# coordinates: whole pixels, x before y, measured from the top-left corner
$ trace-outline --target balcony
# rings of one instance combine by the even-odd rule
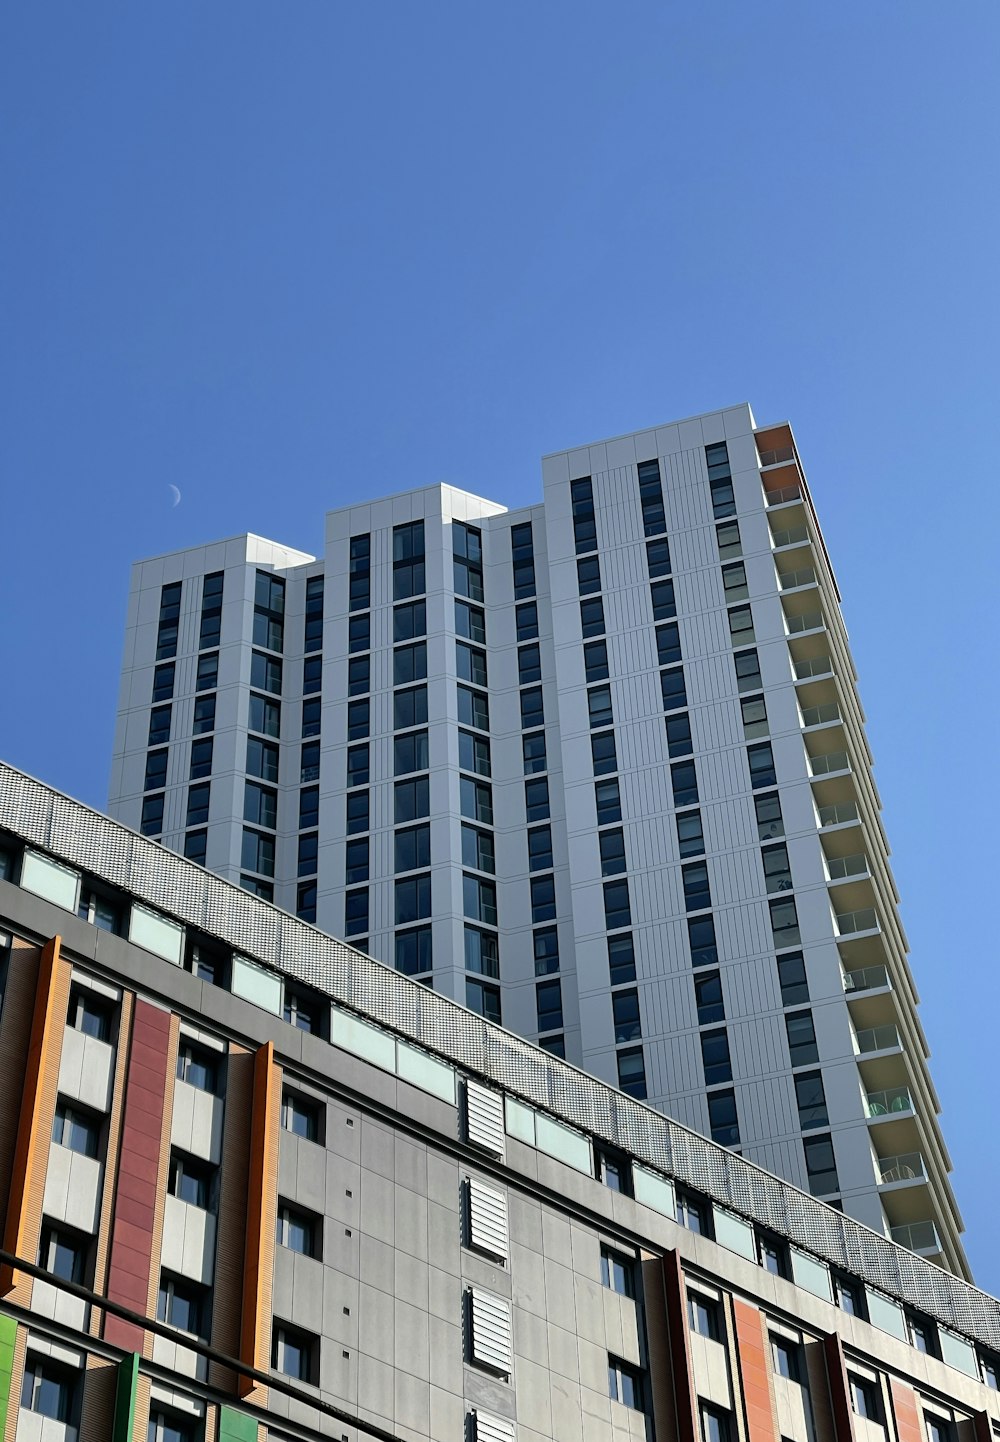
[[[779,587],[782,591],[786,591],[817,584],[817,579],[815,568],[811,566],[801,568],[778,574]]]
[[[773,465],[786,463],[795,460],[795,451],[793,447],[788,446],[759,451],[759,462],[762,469]]]
[[[875,907],[866,907],[858,910],[835,914],[838,937],[852,936],[857,934],[881,930]]]
[[[909,1089],[904,1085],[881,1090],[868,1092],[865,1099],[868,1118],[873,1119],[890,1116],[915,1115],[916,1111]]]
[[[847,753],[842,751],[814,755],[809,757],[810,774],[814,777],[835,773],[851,771],[850,761]]]
[[[867,857],[863,852],[848,856],[827,858],[827,870],[830,881],[838,881],[854,877],[867,877],[871,874]]]
[[[942,1252],[942,1245],[934,1221],[924,1220],[890,1228],[891,1240],[912,1251],[925,1255],[935,1255]]]
[[[805,524],[787,528],[772,530],[772,548],[777,550],[788,546],[809,543],[810,539],[808,528]]]
[[[801,707],[802,725],[804,729],[841,722],[843,720],[838,702],[829,702],[818,705]]]
[[[901,1049],[902,1044],[896,1026],[892,1023],[868,1028],[855,1032],[855,1040],[856,1054],[863,1055]]]
[[[765,504],[769,508],[799,501],[802,499],[800,486],[797,482],[772,489],[765,487]]]
[[[796,681],[800,682],[819,677],[834,676],[832,659],[829,654],[799,661],[793,661],[793,668]]]
[[[801,634],[815,630],[825,630],[824,616],[820,610],[785,616],[786,632],[791,635]]]
[[[922,1154],[918,1150],[877,1159],[880,1185],[889,1185],[927,1180]]]
[[[843,973],[843,982],[845,993],[852,995],[879,989],[892,987],[887,968],[881,965],[875,965]]]
[[[842,802],[818,807],[818,816],[820,828],[829,827],[858,822],[860,818],[857,804],[853,802]]]

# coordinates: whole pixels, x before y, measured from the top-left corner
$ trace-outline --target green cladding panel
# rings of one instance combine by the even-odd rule
[[[5,1315],[0,1315],[0,1435],[2,1435],[6,1425],[9,1397],[11,1385],[17,1324],[14,1319]]]
[[[139,1372],[139,1353],[132,1353],[118,1364],[114,1418],[112,1433],[112,1442],[131,1442],[134,1428],[137,1387]]]
[[[257,1420],[250,1416],[225,1406],[220,1407],[218,1442],[257,1442],[258,1432]]]

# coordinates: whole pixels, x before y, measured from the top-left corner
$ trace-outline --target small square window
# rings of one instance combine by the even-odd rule
[[[282,1128],[305,1140],[323,1143],[323,1108],[319,1101],[287,1088],[282,1095],[281,1120]]]
[[[313,1383],[318,1372],[318,1360],[319,1344],[318,1339],[306,1333],[276,1321],[272,1341],[272,1367],[280,1373],[306,1383]]]

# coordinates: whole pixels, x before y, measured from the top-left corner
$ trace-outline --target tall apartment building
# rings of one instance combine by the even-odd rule
[[[0,763],[0,1075],[0,1433],[7,1442],[606,1442],[994,1442],[1000,1437],[1000,1302],[725,1148],[135,833]]]
[[[111,792],[112,814],[140,831],[615,1085],[962,1275],[967,1271],[897,900],[837,587],[789,425],[758,427],[745,406],[546,457],[543,503],[516,512],[441,484],[329,513],[321,560],[248,536],[139,563],[133,573]]]

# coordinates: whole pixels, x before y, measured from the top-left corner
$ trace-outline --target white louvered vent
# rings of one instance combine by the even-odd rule
[[[501,1158],[505,1158],[505,1134],[503,1098],[502,1094],[469,1079],[465,1087],[467,1135],[469,1142]]]
[[[512,1327],[511,1304],[506,1300],[477,1288],[471,1288],[469,1312],[471,1332],[470,1354],[473,1362],[508,1377],[512,1370]]]
[[[474,1421],[474,1442],[516,1442],[516,1431],[514,1422],[478,1410],[472,1413]]]
[[[467,1188],[469,1243],[471,1247],[506,1262],[509,1254],[507,1198],[504,1193],[487,1186],[475,1178],[469,1178]]]

